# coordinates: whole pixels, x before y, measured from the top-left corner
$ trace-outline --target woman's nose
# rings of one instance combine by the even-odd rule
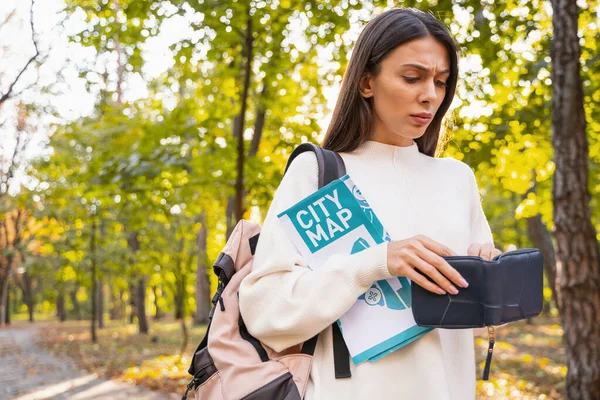
[[[430,103],[435,101],[439,95],[436,89],[436,86],[434,81],[426,81],[423,85],[421,94],[420,95],[420,101],[421,103],[426,102]]]

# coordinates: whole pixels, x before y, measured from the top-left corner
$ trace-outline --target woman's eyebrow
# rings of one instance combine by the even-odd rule
[[[410,67],[426,72],[431,72],[431,70],[424,66],[419,64],[414,64],[408,63],[410,64],[403,64],[400,66],[405,67]],[[450,69],[445,69],[445,70],[438,72],[437,75],[449,73],[451,72]]]

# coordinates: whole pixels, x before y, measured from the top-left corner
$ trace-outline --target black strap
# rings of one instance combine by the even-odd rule
[[[350,378],[351,376],[349,352],[338,325],[337,322],[332,324],[332,333],[334,357],[335,378],[337,379]],[[318,338],[318,334],[303,343],[301,351],[303,354],[314,355],[315,350]]]
[[[254,256],[259,237],[260,234],[256,234],[256,235],[250,238],[249,241],[250,248],[252,256]]]
[[[317,159],[319,175],[318,178],[318,185],[319,189],[323,187],[346,174],[345,166],[343,161],[337,153],[330,150],[324,149],[312,143],[303,143],[294,149],[288,160],[284,174],[289,168],[294,159],[301,154],[308,151],[312,151],[315,155]]]
[[[240,335],[243,339],[247,341],[254,347],[258,354],[262,362],[266,362],[270,360],[266,351],[260,342],[260,341],[253,337],[248,331],[240,312],[239,316],[238,323]]]
[[[315,351],[317,341],[318,337],[318,334],[313,337],[305,342],[304,343],[301,350],[301,353],[306,354],[313,356]]]
[[[488,380],[491,364],[493,352],[493,348],[495,343],[495,338],[494,327],[492,326],[488,326],[489,340],[488,352],[487,353],[486,361],[483,373],[483,380]]]
[[[335,379],[351,378],[349,351],[343,338],[340,329],[336,321],[332,325],[333,347],[334,355],[334,359]]]
[[[345,166],[341,157],[335,152],[321,147],[311,143],[304,143],[295,148],[288,160],[284,173],[286,172],[295,158],[299,155],[307,151],[311,151],[316,155],[318,166],[318,187],[321,188],[346,174]],[[336,321],[332,325],[335,375],[336,379],[351,377],[349,352]],[[318,334],[303,343],[301,352],[305,354],[314,355],[318,338]]]

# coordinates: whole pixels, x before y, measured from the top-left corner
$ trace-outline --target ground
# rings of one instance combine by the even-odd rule
[[[190,328],[189,344],[185,350],[181,350],[182,338],[180,323],[173,321],[152,322],[150,335],[138,335],[136,326],[122,322],[108,321],[106,328],[99,330],[97,344],[91,343],[88,321],[68,321],[64,323],[50,321],[31,324],[19,322],[11,329],[0,329],[0,353],[2,361],[0,368],[0,399],[19,393],[37,391],[49,385],[57,393],[63,390],[62,394],[52,398],[90,399],[95,397],[94,390],[104,390],[112,399],[114,393],[130,399],[181,398],[189,379],[187,369],[195,347],[202,338],[205,327]],[[565,353],[562,343],[562,331],[556,318],[537,317],[531,325],[523,321],[498,328],[496,332],[496,343],[489,382],[480,380],[487,347],[487,334],[476,337],[477,377],[477,399],[541,399],[564,399],[564,382],[566,374]],[[46,397],[17,397],[21,400]],[[68,385],[76,385],[73,389],[68,390]]]
[[[143,387],[138,387],[130,383],[107,379],[92,371],[85,371],[77,365],[76,361],[66,357],[58,357],[49,353],[48,350],[38,344],[38,340],[49,332],[61,327],[46,323],[42,325],[18,322],[9,328],[0,328],[0,399],[30,400],[37,399],[64,399],[83,400],[103,398],[108,398],[116,400],[129,399],[160,400],[174,398],[180,398],[149,390]]]
[[[489,381],[480,380],[485,362],[485,357],[488,346],[487,332],[476,339],[477,377],[477,399],[517,399],[521,400],[544,399],[556,400],[565,398],[566,359],[565,350],[562,344],[563,331],[559,324],[558,318],[537,317],[529,324],[525,321],[509,324],[496,329],[496,344],[494,348],[492,365]]]

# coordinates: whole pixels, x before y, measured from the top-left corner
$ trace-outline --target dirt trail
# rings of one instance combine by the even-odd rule
[[[0,328],[0,400],[8,399],[19,400],[50,399],[68,399],[79,400],[102,399],[128,400],[133,399],[155,400],[178,399],[177,395],[170,396],[138,387],[127,383],[101,378],[96,375],[78,369],[71,360],[56,357],[50,354],[36,344],[34,339],[38,333],[38,328],[34,325],[22,325],[8,328]]]

